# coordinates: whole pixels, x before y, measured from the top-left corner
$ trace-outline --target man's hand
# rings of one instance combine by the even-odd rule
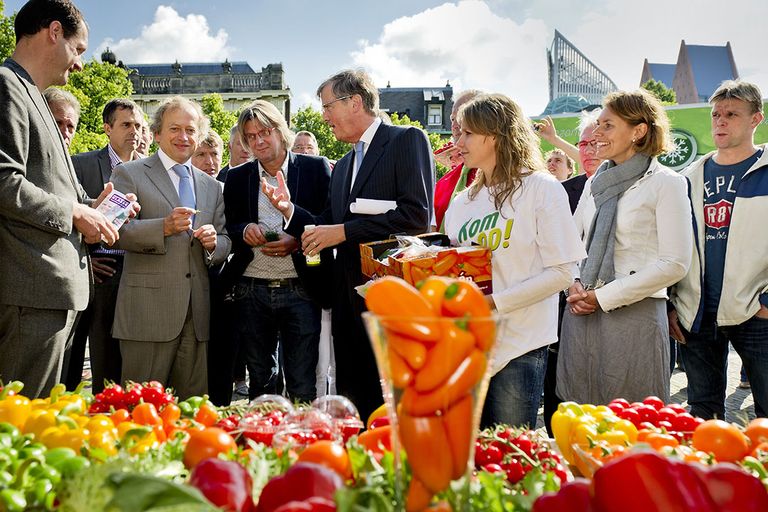
[[[101,257],[95,256],[91,258],[91,265],[93,270],[95,282],[100,284],[104,282],[100,277],[109,278],[115,275],[115,271],[114,267],[110,266],[110,263],[116,263],[116,259],[109,257]]]
[[[550,116],[547,117],[538,122],[534,123],[534,126],[537,133],[541,138],[553,145],[557,139],[557,135],[555,127],[553,122]]]
[[[209,223],[196,229],[192,234],[194,238],[198,239],[205,250],[212,252],[215,250],[217,241],[217,233],[215,227]]]
[[[182,232],[188,231],[192,229],[192,224],[191,217],[195,214],[195,210],[185,207],[175,207],[169,215],[164,218],[163,228],[164,232],[164,236],[170,236]]]
[[[768,319],[768,307],[765,306],[761,304],[760,310],[754,315],[758,318],[764,319]]]
[[[243,233],[243,239],[245,243],[253,247],[255,247],[268,243],[262,231],[260,226],[254,223],[249,223],[246,227]]]
[[[75,229],[81,233],[88,244],[97,243],[103,241],[111,246],[119,237],[118,232],[114,225],[106,219],[102,213],[87,205],[75,202],[73,209],[73,225]]]
[[[261,187],[263,192],[273,206],[279,210],[287,220],[291,217],[293,212],[293,205],[290,200],[290,193],[286,184],[282,171],[278,171],[276,177],[278,182],[277,186],[273,186],[268,183],[265,178],[262,178]]]
[[[299,246],[298,241],[292,236],[282,233],[279,240],[265,243],[261,249],[262,253],[269,256],[280,257],[288,255],[297,250]]]
[[[594,313],[597,309],[598,306],[595,294],[593,290],[585,291],[580,281],[576,281],[569,287],[568,296],[566,300],[572,314],[579,315],[588,315]]]
[[[324,249],[338,245],[346,240],[346,236],[343,223],[334,225],[321,225],[310,231],[305,231],[302,236],[302,251],[305,256],[314,256]]]
[[[131,208],[127,222],[136,217],[140,211],[141,207],[137,200],[137,196],[133,193],[125,194],[127,199],[131,202]]]
[[[670,309],[667,313],[668,315],[669,333],[671,337],[675,340],[680,343],[685,343],[686,341],[681,328],[676,310]]]

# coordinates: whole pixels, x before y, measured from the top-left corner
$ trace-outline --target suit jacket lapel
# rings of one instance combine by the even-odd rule
[[[370,176],[384,152],[385,148],[389,141],[389,132],[386,125],[381,125],[377,130],[371,143],[365,154],[361,165],[359,169],[347,201],[347,205],[356,199],[362,188]]]
[[[158,155],[156,154],[147,159],[143,164],[147,167],[144,172],[147,176],[155,185],[171,206],[173,208],[180,206],[180,200],[177,192],[171,180]]]
[[[110,159],[109,156],[108,147],[104,147],[98,154],[98,165],[102,179],[102,183],[105,185],[110,180],[112,172]]]
[[[193,169],[191,174],[193,181],[195,193],[196,209],[199,210],[204,210],[204,205],[208,192],[208,184],[207,180],[201,179],[200,173],[204,172],[192,166]],[[200,216],[196,215],[194,219],[193,229],[199,228]]]
[[[334,168],[332,175],[332,186],[338,190],[331,197],[341,197],[341,202],[334,201],[332,206],[341,210],[335,212],[335,218],[339,221],[345,216],[349,206],[350,188],[350,181],[352,169],[354,150],[352,150],[339,160]]]

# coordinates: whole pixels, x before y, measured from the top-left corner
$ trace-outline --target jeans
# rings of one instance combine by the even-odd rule
[[[740,356],[752,389],[756,416],[765,417],[768,410],[768,320],[754,317],[737,326],[720,327],[716,325],[715,313],[704,314],[699,332],[694,334],[684,331],[686,343],[680,345],[688,379],[688,401],[691,407],[691,414],[707,419],[716,417],[724,420],[727,373],[728,345],[729,341]]]
[[[510,361],[504,368],[491,378],[483,412],[481,424],[483,428],[500,423],[505,423],[515,426],[527,425],[531,428],[535,428],[538,410],[543,392],[544,377],[546,372],[548,347],[544,345]]]
[[[235,285],[234,292],[235,334],[238,346],[242,347],[250,378],[249,398],[253,399],[259,395],[275,393],[278,373],[277,344],[279,339],[282,345],[287,393],[292,400],[311,401],[316,397],[316,371],[320,331],[320,310],[309,298],[297,278],[290,281],[290,285],[272,287],[253,279],[244,277]]]

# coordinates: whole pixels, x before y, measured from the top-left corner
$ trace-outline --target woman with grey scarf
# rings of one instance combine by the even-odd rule
[[[586,185],[574,217],[584,236],[588,255],[581,265],[579,278],[570,286],[562,327],[557,376],[557,394],[560,398],[584,403],[605,404],[617,397],[637,401],[654,394],[667,402],[669,398],[669,336],[666,309],[666,289],[686,275],[692,254],[692,218],[686,179],[662,165],[655,159],[667,149],[670,139],[668,117],[657,99],[640,89],[634,92],[618,92],[608,95],[594,131],[598,157],[605,161]]]

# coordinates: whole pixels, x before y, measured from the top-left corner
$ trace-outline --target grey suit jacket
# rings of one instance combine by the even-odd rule
[[[47,104],[27,72],[12,59],[7,59],[0,68],[0,224],[0,304],[66,310],[83,310],[89,302],[90,275],[85,246],[79,232],[73,227],[72,216],[75,202],[88,203],[88,199],[78,182],[62,138]]]
[[[105,185],[110,179],[112,172],[107,145],[102,149],[79,154],[72,156],[72,161],[76,175],[80,183],[90,197],[97,198],[103,190]]]
[[[210,259],[199,242],[186,232],[164,237],[163,228],[164,218],[180,205],[178,194],[157,153],[146,158],[122,164],[114,169],[111,180],[116,189],[124,193],[135,193],[141,208],[139,215],[121,228],[119,241],[114,247],[126,250],[113,327],[114,338],[141,341],[164,342],[174,339],[181,333],[190,303],[197,340],[205,341],[209,340],[209,322],[210,310],[208,272],[206,266],[221,263],[230,252],[231,241],[224,233],[224,204],[220,183],[198,169],[193,168],[193,177],[198,213],[195,217],[194,228],[211,223],[219,234],[215,251]]]

